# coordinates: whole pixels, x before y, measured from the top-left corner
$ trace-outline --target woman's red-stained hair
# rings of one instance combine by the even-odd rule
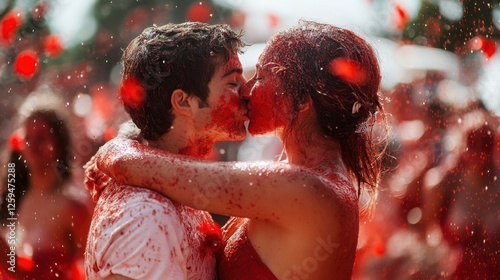
[[[385,137],[379,138],[370,124],[375,118],[375,113],[383,111],[379,94],[381,75],[377,59],[371,47],[365,40],[348,30],[330,25],[306,21],[302,21],[296,26],[280,32],[271,38],[265,59],[266,63],[276,64],[276,74],[280,80],[281,88],[291,101],[292,113],[291,123],[285,130],[285,135],[291,134],[295,137],[304,137],[308,142],[307,135],[302,134],[295,126],[298,114],[304,103],[311,102],[315,110],[317,123],[323,135],[340,143],[342,159],[349,171],[353,174],[359,185],[374,191],[379,184],[382,160],[386,145]],[[382,124],[384,135],[387,135],[387,128],[384,116]]]

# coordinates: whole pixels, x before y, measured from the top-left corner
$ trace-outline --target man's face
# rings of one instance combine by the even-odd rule
[[[195,117],[200,129],[207,133],[207,136],[211,138],[215,141],[241,140],[245,137],[246,133],[244,122],[248,120],[246,104],[239,94],[240,87],[245,83],[245,79],[242,74],[242,65],[237,55],[232,55],[227,63],[218,67],[209,83],[209,92],[207,100],[208,107],[199,109]]]

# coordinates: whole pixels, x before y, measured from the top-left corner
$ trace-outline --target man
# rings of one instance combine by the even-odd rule
[[[123,71],[120,95],[126,110],[135,124],[141,131],[141,135],[145,144],[173,153],[206,158],[216,141],[244,139],[245,134],[244,122],[248,119],[245,106],[238,93],[241,86],[245,81],[242,75],[242,68],[238,55],[244,45],[239,36],[224,25],[209,25],[198,23],[182,23],[147,28],[129,44],[122,57]],[[87,279],[215,279],[215,259],[213,254],[217,246],[215,226],[208,213],[183,206],[153,191],[125,185],[102,189],[105,184],[117,184],[112,181],[100,182],[86,182],[97,201],[88,239],[85,260]]]

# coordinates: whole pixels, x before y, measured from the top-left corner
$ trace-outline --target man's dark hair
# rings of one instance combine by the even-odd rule
[[[245,44],[241,40],[242,33],[238,34],[231,30],[228,25],[211,25],[194,22],[188,22],[179,24],[168,24],[158,27],[154,26],[147,28],[129,44],[122,57],[123,68],[120,95],[125,108],[134,122],[141,130],[144,138],[148,140],[156,140],[171,128],[174,116],[172,112],[171,96],[174,90],[181,89],[190,95],[198,97],[201,101],[200,106],[206,105],[209,90],[208,86],[217,66],[227,63],[231,55],[240,53]]]

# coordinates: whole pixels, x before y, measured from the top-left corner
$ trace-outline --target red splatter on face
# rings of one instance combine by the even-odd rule
[[[245,80],[242,74],[242,68],[241,63],[237,55],[233,55],[225,65],[217,68],[209,84],[209,93],[207,101],[208,106],[199,110],[196,114],[197,123],[199,123],[200,128],[207,137],[212,137],[215,141],[242,140],[246,134],[244,123],[247,119],[247,109],[243,100],[240,96],[239,91]]]
[[[14,70],[15,74],[21,78],[25,79],[29,79],[33,77],[38,70],[39,66],[39,62],[37,52],[30,50],[26,50],[19,53],[15,60],[14,65]]]
[[[55,57],[59,55],[63,52],[63,49],[61,41],[59,36],[55,35],[50,35],[45,38],[44,43],[44,51],[46,56],[49,57]]]
[[[22,24],[23,20],[22,11],[17,9],[13,10],[6,14],[0,22],[0,42],[6,43],[7,44],[11,44],[14,40],[17,30]]]
[[[249,132],[253,135],[266,134],[284,126],[289,120],[290,116],[287,103],[284,92],[280,90],[279,85],[280,81],[272,72],[272,64],[264,64],[262,67],[258,66],[256,73],[252,79],[242,88],[242,96],[248,97],[248,105],[250,122],[248,128]]]
[[[211,19],[211,14],[213,13],[212,8],[209,4],[200,2],[199,3],[195,3],[191,5],[187,13],[186,19],[189,21],[208,23]]]
[[[144,99],[145,94],[145,90],[141,83],[134,78],[130,77],[124,80],[120,88],[120,96],[124,105],[132,107],[137,108],[141,106]]]
[[[345,58],[339,58],[332,60],[329,64],[329,68],[331,75],[338,76],[350,83],[359,85],[363,85],[366,83],[366,79],[367,75],[363,67],[356,62]]]
[[[219,109],[211,112],[212,122],[217,126],[223,131],[227,132],[232,137],[236,137],[240,134],[242,125],[240,121],[235,121],[235,112],[239,112],[239,105],[241,102],[239,96],[233,95],[221,95],[218,102],[217,106]]]

